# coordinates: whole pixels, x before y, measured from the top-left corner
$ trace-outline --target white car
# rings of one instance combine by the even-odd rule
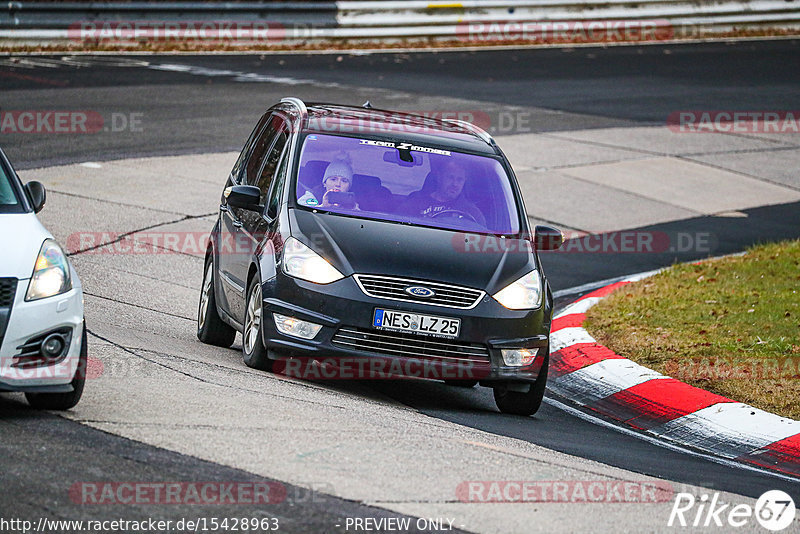
[[[0,391],[24,392],[29,403],[36,408],[65,410],[77,405],[84,389],[87,354],[87,338],[84,320],[83,295],[80,282],[66,255],[36,216],[45,203],[45,189],[41,183],[33,181],[23,185],[0,149]]]

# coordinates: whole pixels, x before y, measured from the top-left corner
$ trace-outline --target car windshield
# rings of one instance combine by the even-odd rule
[[[16,212],[19,211],[20,204],[13,186],[2,164],[0,164],[0,213]]]
[[[494,158],[414,145],[409,143],[320,134],[308,134],[303,141],[295,189],[298,206],[372,219],[402,222],[448,229],[507,235],[517,234],[520,230],[519,216],[509,178],[500,161]]]

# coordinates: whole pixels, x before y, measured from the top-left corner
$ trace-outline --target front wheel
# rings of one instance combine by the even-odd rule
[[[209,255],[206,260],[203,280],[198,308],[197,331],[197,338],[204,343],[227,348],[233,344],[237,331],[224,322],[219,316],[216,305],[214,287],[213,258]]]
[[[512,391],[503,386],[494,387],[494,397],[497,406],[502,413],[517,415],[528,416],[535,414],[539,409],[543,400],[546,386],[549,364],[549,355],[546,355],[539,374],[536,380],[531,386],[528,392],[524,393]]]
[[[250,282],[247,293],[246,312],[243,334],[242,349],[244,362],[248,367],[268,371],[272,369],[272,362],[267,355],[267,351],[263,344],[261,332],[263,317],[263,307],[261,285],[259,277],[257,273]]]
[[[78,365],[76,369],[74,377],[71,383],[74,391],[67,393],[25,393],[26,399],[31,406],[38,409],[55,410],[67,410],[77,405],[82,395],[85,386],[88,350],[88,338],[84,322],[81,342],[81,346]]]

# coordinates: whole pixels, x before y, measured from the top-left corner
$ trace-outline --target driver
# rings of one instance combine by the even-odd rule
[[[484,216],[474,203],[463,196],[463,190],[466,180],[466,173],[463,167],[452,161],[448,161],[437,176],[436,189],[428,194],[415,194],[400,206],[400,212],[420,217],[436,217],[440,215],[445,218],[449,212],[453,212],[453,216],[473,220],[482,226],[486,225]]]

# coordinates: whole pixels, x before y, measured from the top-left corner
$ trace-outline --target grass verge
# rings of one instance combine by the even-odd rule
[[[696,386],[783,416],[800,420],[800,240],[755,246],[743,256],[731,257],[694,264],[676,265],[650,278],[623,287],[589,310],[585,327],[596,340],[619,354],[655,370]]]

